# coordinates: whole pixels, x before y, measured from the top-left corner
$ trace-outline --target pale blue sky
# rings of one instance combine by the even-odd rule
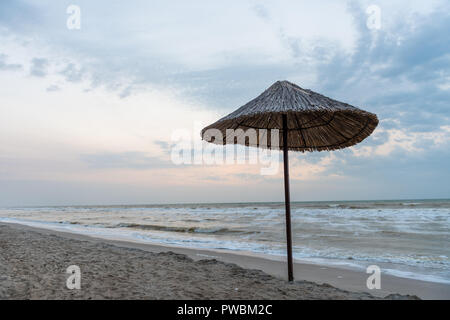
[[[445,1],[136,1],[131,5],[123,1],[16,1],[2,0],[0,8],[0,206],[29,205],[261,201],[283,201],[282,176],[266,177],[259,175],[257,166],[248,165],[220,166],[175,166],[170,159],[171,133],[185,127],[197,139],[196,123],[208,124],[232,111],[256,96],[277,80],[289,80],[301,86],[376,113],[381,122],[373,135],[357,146],[340,151],[291,155],[291,197],[297,201],[416,198],[448,198],[450,194],[450,32],[450,4]],[[81,30],[68,30],[66,9],[73,3],[81,8]],[[371,5],[379,6],[381,15],[380,29],[368,29],[366,9]]]

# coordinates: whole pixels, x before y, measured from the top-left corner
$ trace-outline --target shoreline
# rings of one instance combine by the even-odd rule
[[[285,250],[281,253],[269,253],[256,251],[249,249],[241,249],[235,246],[232,248],[225,246],[216,247],[209,245],[194,245],[177,240],[161,238],[159,236],[147,238],[147,236],[135,235],[128,233],[107,232],[108,228],[97,228],[91,229],[91,226],[80,226],[76,223],[26,220],[11,218],[0,218],[0,223],[7,223],[21,225],[39,229],[51,230],[57,232],[77,234],[86,236],[92,238],[96,238],[114,241],[121,241],[141,244],[145,244],[173,248],[199,250],[228,253],[239,255],[259,257],[265,259],[277,261],[284,261],[285,257]],[[313,265],[323,267],[328,267],[355,271],[364,273],[369,265],[375,265],[382,269],[383,274],[392,276],[398,278],[402,278],[427,282],[432,282],[445,285],[450,285],[450,279],[429,272],[425,269],[421,269],[413,265],[402,265],[397,263],[384,261],[369,261],[354,259],[350,256],[346,258],[336,259],[329,259],[317,257],[295,257],[294,253],[294,260],[301,264]]]
[[[366,286],[366,280],[369,275],[362,271],[339,267],[322,265],[294,260],[294,275],[296,281],[306,281],[321,285],[325,284],[330,285],[339,289],[358,293],[366,293],[378,297],[384,297],[390,294],[415,295],[423,299],[450,299],[450,285],[433,282],[398,277],[381,273],[381,289],[368,290]],[[184,255],[195,261],[208,260],[234,264],[247,270],[259,270],[278,279],[286,280],[286,264],[283,258],[269,257],[265,255],[247,252],[236,252],[227,250],[209,249],[198,249],[158,244],[154,244],[102,238],[69,232],[32,227],[20,224],[2,222],[0,225],[8,226],[17,231],[33,231],[43,235],[52,236],[67,240],[87,241],[94,244],[101,245],[106,244],[121,248],[138,250],[153,253],[171,252]]]

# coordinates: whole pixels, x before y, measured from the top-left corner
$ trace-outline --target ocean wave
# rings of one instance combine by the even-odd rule
[[[361,205],[356,205],[342,204],[338,204],[333,206],[330,205],[330,208],[347,209],[369,209],[373,208],[373,206]]]
[[[120,223],[110,227],[111,228],[127,228],[143,230],[148,231],[161,231],[168,232],[189,233],[212,234],[250,234],[255,232],[232,229],[224,227],[213,228],[191,227],[164,226],[162,225],[140,224],[132,223]]]

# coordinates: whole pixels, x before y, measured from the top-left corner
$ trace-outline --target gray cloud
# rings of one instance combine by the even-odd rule
[[[47,75],[47,71],[49,64],[49,63],[48,59],[44,58],[33,58],[31,62],[30,75],[37,77],[44,77]]]
[[[62,89],[59,86],[55,85],[49,85],[51,86],[47,87],[46,91],[49,92],[54,92],[59,91]]]
[[[407,127],[422,131],[432,131],[438,126],[448,123],[450,112],[448,101],[450,101],[450,90],[443,90],[438,87],[446,79],[450,79],[450,34],[444,31],[450,29],[450,22],[449,5],[436,11],[425,17],[421,18],[414,32],[410,31],[404,21],[399,21],[394,35],[383,29],[373,32],[366,27],[366,21],[367,17],[362,7],[354,2],[349,8],[354,16],[359,35],[354,55],[350,57],[343,52],[337,51],[329,62],[321,64],[318,70],[319,88],[325,93],[355,104],[367,107],[378,114],[380,118],[395,118],[399,120],[401,127]]]
[[[11,71],[23,69],[21,64],[10,64],[6,62],[6,61],[8,57],[7,55],[3,54],[0,53],[0,70],[7,71]]]
[[[158,140],[156,140],[152,142],[159,146],[162,151],[166,154],[170,154],[171,152],[172,147],[176,144],[172,143],[170,143],[166,141]]]
[[[264,20],[269,20],[270,16],[268,11],[264,5],[260,4],[257,4],[252,7],[252,8],[257,16]]]
[[[135,33],[131,31],[126,14],[130,7],[120,6],[120,15],[119,24],[111,26],[109,18],[103,17],[104,5],[97,5],[91,2],[81,1],[79,5],[82,9],[82,26],[80,31],[65,31],[65,16],[58,15],[66,10],[67,3],[60,2],[47,6],[39,6],[27,1],[7,1],[8,6],[2,3],[0,7],[8,11],[10,16],[21,16],[21,27],[5,16],[0,23],[12,33],[45,39],[51,46],[57,48],[63,54],[77,58],[77,64],[71,63],[67,64],[60,73],[66,81],[77,82],[83,79],[91,82],[90,90],[101,86],[114,91],[122,98],[139,91],[146,86],[170,88],[185,99],[192,99],[215,108],[230,110],[240,105],[276,80],[295,77],[300,67],[305,73],[307,66],[293,65],[287,62],[283,64],[254,64],[252,60],[245,52],[237,53],[230,48],[231,53],[225,52],[228,63],[220,67],[213,67],[194,69],[182,65],[169,56],[155,53],[155,44],[149,43],[145,45],[133,38]],[[261,17],[270,14],[261,4],[254,8]],[[137,35],[160,32],[162,30],[149,30]],[[52,17],[40,23],[35,22],[44,16]],[[32,74],[42,76],[45,71],[40,69]],[[89,28],[94,18],[96,29]],[[190,36],[180,31],[178,37]],[[153,11],[165,9],[156,5]],[[166,45],[173,47],[168,39]],[[132,23],[140,22],[135,18]],[[141,5],[149,5],[145,1]],[[136,15],[134,11],[129,13]]]
[[[77,68],[74,63],[68,63],[64,69],[59,73],[64,76],[65,80],[69,82],[75,82],[73,83],[79,82],[83,79],[84,73],[80,68]]]
[[[119,97],[122,99],[123,99],[131,95],[132,93],[132,86],[128,86],[126,87],[119,93]]]

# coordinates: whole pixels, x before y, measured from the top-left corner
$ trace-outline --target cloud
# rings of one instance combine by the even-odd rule
[[[91,154],[85,154],[81,155],[81,160],[86,163],[92,168],[99,169],[128,169],[143,170],[178,167],[169,160],[164,160],[158,157],[150,156],[143,152],[136,151],[136,152],[107,153]]]
[[[47,74],[47,70],[49,65],[49,61],[45,58],[33,58],[31,62],[30,75],[37,77],[45,77]]]
[[[181,18],[177,22],[180,28],[161,28],[165,21],[177,18],[176,13],[162,16],[158,13],[165,7],[156,5],[152,8],[150,22],[141,20],[141,14],[125,6],[113,6],[112,15],[120,15],[120,19],[101,15],[104,6],[81,1],[83,23],[81,31],[70,31],[56,24],[61,22],[60,12],[65,12],[64,4],[41,6],[22,1],[7,10],[13,15],[26,15],[23,24],[43,18],[44,12],[51,18],[34,28],[19,27],[9,19],[0,21],[12,31],[29,37],[38,33],[69,61],[59,73],[66,81],[75,83],[85,80],[90,82],[90,90],[103,86],[114,91],[122,98],[137,94],[149,86],[169,88],[183,98],[197,100],[225,113],[238,107],[257,95],[276,80],[287,79],[335,98],[370,109],[384,117],[393,112],[403,112],[402,125],[419,125],[431,129],[435,124],[442,125],[445,120],[438,115],[449,115],[445,103],[450,97],[450,90],[445,90],[449,82],[449,36],[443,31],[449,28],[447,4],[434,9],[428,14],[414,16],[414,20],[390,18],[393,22],[375,33],[366,27],[365,3],[349,2],[345,17],[340,9],[343,5],[328,4],[335,12],[336,20],[352,21],[355,31],[347,34],[350,23],[329,22],[318,24],[315,15],[323,21],[328,15],[321,5],[291,3],[294,8],[304,9],[295,15],[274,4],[237,4],[223,10],[224,15],[236,15],[236,27],[224,29],[221,20],[211,24],[211,33],[222,32],[223,42],[217,42],[194,23]],[[354,39],[354,46],[350,51],[348,46],[325,36],[336,33],[338,29],[343,39]],[[221,10],[222,5],[207,5],[203,8],[212,15]],[[241,35],[234,32],[246,19],[254,24],[241,29]],[[381,5],[384,22],[393,10]],[[429,116],[426,123],[417,123],[417,113]],[[93,18],[97,23],[98,29],[93,30],[89,23]],[[194,18],[198,13],[186,7],[187,12]],[[41,68],[36,75],[42,76],[45,71]],[[298,15],[306,19],[298,21]],[[117,22],[111,25],[109,18]],[[303,13],[307,9],[310,17]],[[183,37],[179,30],[184,29]],[[308,33],[315,36],[308,38]]]
[[[80,1],[82,20],[81,31],[70,31],[65,28],[64,17],[66,2],[37,5],[31,1],[8,2],[4,6],[9,16],[22,16],[20,26],[6,16],[0,23],[10,33],[26,39],[32,44],[50,47],[50,52],[57,52],[67,60],[71,60],[60,74],[69,82],[76,82],[84,79],[91,82],[91,89],[103,86],[114,91],[123,98],[138,93],[143,86],[171,88],[186,98],[196,99],[213,107],[229,110],[240,105],[276,80],[288,78],[292,80],[305,78],[297,73],[300,68],[304,74],[310,73],[309,65],[296,53],[293,61],[285,43],[279,43],[279,24],[284,24],[283,33],[289,39],[298,32],[307,35],[304,28],[292,27],[296,23],[307,24],[295,15],[275,5],[268,6],[256,5],[251,2],[235,2],[231,4],[213,3],[202,0],[196,4],[202,7],[201,11],[182,2],[176,2],[178,10],[168,11],[162,3],[138,2],[142,9],[125,5]],[[334,19],[335,30],[342,24],[349,26],[348,19]],[[271,16],[273,9],[275,18],[268,23],[260,18]],[[317,23],[316,30],[326,33],[321,24]],[[313,5],[314,12],[319,12],[321,5]],[[290,1],[297,10],[300,5],[295,1]],[[342,9],[332,15],[345,15]],[[104,15],[105,7],[110,8],[108,15]],[[303,10],[298,12],[304,16],[308,16]]]
[[[49,92],[54,92],[59,91],[62,89],[59,86],[55,85],[49,85],[51,86],[47,87],[46,91]]]
[[[257,4],[253,6],[253,9],[256,15],[262,19],[265,20],[269,20],[269,13],[267,9],[264,5],[261,4]]]
[[[156,140],[152,142],[157,145],[164,153],[164,154],[168,155],[171,154],[172,148],[177,144],[173,143],[170,143],[166,141],[160,140]]]
[[[3,54],[0,53],[0,71],[13,71],[22,69],[22,65],[20,64],[8,64],[6,61],[8,57],[7,55]]]
[[[379,135],[386,133],[385,139],[380,139],[380,143],[374,146],[365,146],[352,148],[354,155],[360,157],[388,156],[397,151],[402,150],[408,153],[415,154],[430,151],[430,149],[443,148],[447,149],[450,144],[450,125],[442,126],[437,130],[429,132],[414,132],[396,129],[379,129],[377,133]]]
[[[63,76],[66,81],[75,83],[83,81],[84,71],[80,69],[82,68],[77,67],[74,63],[68,63],[65,67],[60,73]]]
[[[237,174],[233,174],[233,176],[242,180],[252,181],[254,183],[256,182],[260,182],[264,180],[264,176],[260,175],[262,174],[244,173],[235,173]]]
[[[415,126],[424,130],[430,130],[447,122],[450,115],[448,104],[450,92],[442,89],[442,85],[450,75],[450,34],[442,31],[450,28],[449,4],[444,4],[427,15],[414,14],[414,19],[395,19],[394,25],[373,32],[366,27],[366,16],[363,5],[353,3],[349,8],[353,14],[359,37],[353,54],[349,55],[338,49],[330,60],[322,63],[318,69],[319,87],[323,92],[371,109],[379,114],[379,118],[397,118],[400,126]],[[387,13],[382,7],[382,15]]]

